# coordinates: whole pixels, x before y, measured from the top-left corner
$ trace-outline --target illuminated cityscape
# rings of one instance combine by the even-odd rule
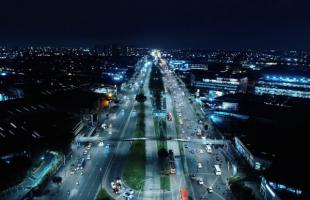
[[[310,113],[310,95],[309,2],[304,0],[297,2],[291,0],[273,1],[244,0],[228,1],[165,1],[147,2],[139,0],[133,1],[48,1],[40,2],[32,0],[2,2],[0,15],[2,20],[0,35],[0,199],[7,200],[164,200],[310,200],[308,152],[308,141]]]

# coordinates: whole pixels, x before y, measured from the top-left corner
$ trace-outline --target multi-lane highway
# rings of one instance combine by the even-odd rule
[[[215,134],[210,132],[214,130],[212,123],[208,120],[202,120],[207,121],[209,130],[204,130],[204,124],[200,123],[193,105],[189,102],[186,89],[180,86],[174,73],[168,70],[163,70],[164,75],[164,82],[169,92],[166,94],[167,104],[167,111],[173,112],[171,106],[174,106],[176,113],[175,125],[179,126],[180,134],[180,138],[186,139],[189,142],[182,142],[181,147],[184,152],[184,162],[182,163],[184,171],[181,169],[184,174],[180,177],[185,177],[186,183],[182,183],[182,179],[177,182],[178,186],[187,187],[190,193],[191,199],[233,199],[228,189],[227,178],[232,175],[229,169],[228,162],[222,153],[225,152],[224,145],[210,145],[212,153],[208,153],[206,149],[206,143],[212,143],[207,139],[198,138],[197,133],[199,129],[203,132],[209,133],[205,135],[213,135]],[[216,175],[214,165],[219,165],[221,169],[221,175]],[[169,131],[173,131],[174,129],[168,127],[171,126],[171,122],[166,122],[168,123],[167,127]],[[175,146],[172,147],[175,151],[179,149]],[[211,186],[213,192],[209,191]],[[202,182],[197,181],[202,179]]]
[[[202,111],[189,101],[187,89],[177,81],[177,76],[169,70],[162,69],[165,90],[166,110],[174,115],[172,121],[166,121],[167,127],[167,148],[174,151],[177,173],[170,176],[170,182],[171,188],[169,192],[165,192],[160,189],[160,175],[157,163],[157,146],[152,111],[152,106],[149,89],[150,67],[152,63],[146,64],[146,61],[140,61],[137,65],[140,74],[131,81],[133,87],[129,87],[122,92],[124,99],[117,109],[115,115],[109,115],[110,117],[101,122],[106,124],[108,128],[101,128],[98,135],[91,137],[84,137],[77,138],[75,143],[72,144],[72,154],[69,156],[64,165],[59,171],[57,175],[63,178],[62,184],[58,186],[51,182],[47,186],[45,190],[45,194],[41,199],[94,199],[98,190],[102,187],[106,189],[110,195],[116,198],[122,197],[122,195],[115,195],[112,190],[110,184],[117,177],[121,177],[122,173],[130,147],[130,138],[132,138],[136,123],[136,116],[133,111],[135,106],[135,96],[142,87],[148,100],[145,103],[145,120],[146,128],[145,138],[140,138],[146,141],[146,174],[144,184],[144,191],[140,194],[138,199],[180,199],[180,188],[186,188],[189,192],[191,199],[233,199],[228,187],[227,179],[232,175],[231,167],[225,155],[227,144],[225,140],[215,140],[208,138],[217,134],[210,120],[199,119],[197,113]],[[83,157],[87,159],[83,170],[72,170]],[[219,165],[221,171],[221,175],[215,175],[215,165]],[[206,138],[196,136],[199,131],[205,132]],[[208,125],[208,130],[205,130],[205,125]],[[207,153],[207,143],[210,148]],[[91,143],[91,147],[86,146]]]
[[[122,167],[129,148],[129,142],[123,142],[122,138],[131,137],[136,123],[136,116],[132,113],[135,103],[135,96],[138,91],[139,85],[138,84],[125,91],[122,95],[126,97],[122,104],[118,107],[114,116],[112,115],[107,119],[99,123],[105,123],[109,126],[105,130],[101,129],[97,138],[104,138],[105,140],[101,142],[91,140],[91,147],[85,147],[90,143],[85,141],[84,143],[79,142],[78,136],[76,139],[77,142],[73,143],[71,149],[72,153],[68,157],[65,163],[56,175],[62,177],[62,184],[59,186],[50,181],[45,189],[42,199],[94,199],[96,194],[101,186],[105,187],[110,190],[109,185],[110,180],[120,176],[121,169],[115,170],[119,167]],[[85,158],[85,165],[83,169],[75,170],[82,157]],[[132,82],[139,82],[144,80],[145,74],[141,72]],[[136,65],[143,65],[143,62],[140,62]],[[142,66],[137,66],[138,70],[142,68]],[[109,128],[111,123],[112,130]]]

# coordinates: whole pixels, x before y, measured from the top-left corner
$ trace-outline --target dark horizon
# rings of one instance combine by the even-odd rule
[[[183,0],[166,2],[161,0],[149,3],[139,0],[128,2],[115,1],[111,2],[104,2],[95,0],[90,2],[76,1],[55,1],[41,2],[34,0],[24,2],[12,1],[3,2],[0,14],[2,21],[0,35],[0,44],[7,46],[71,46],[76,47],[85,46],[89,47],[99,44],[111,43],[155,48],[194,48],[217,49],[262,49],[309,50],[310,38],[309,40],[310,30],[309,24],[310,14],[307,10],[310,6],[310,2],[303,0],[297,2],[290,0],[275,1],[259,0],[250,1],[242,0],[237,0],[233,2],[226,0],[208,2],[204,1],[187,1]]]

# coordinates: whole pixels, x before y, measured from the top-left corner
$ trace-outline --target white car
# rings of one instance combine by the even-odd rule
[[[202,168],[202,164],[200,163],[199,162],[197,166],[200,170]]]
[[[202,148],[201,150],[200,148],[199,153],[203,154],[204,152]]]
[[[208,153],[212,153],[212,150],[211,145],[206,145],[206,149]]]
[[[104,144],[101,140],[98,145],[100,147],[104,146]]]
[[[92,159],[91,158],[90,154],[88,154],[86,158],[88,160]]]
[[[213,190],[212,186],[211,186],[207,188],[207,190],[210,194],[211,193],[213,192]]]
[[[107,126],[104,122],[101,126],[104,130]]]
[[[198,178],[197,181],[197,182],[199,185],[203,185],[204,183],[202,178]]]

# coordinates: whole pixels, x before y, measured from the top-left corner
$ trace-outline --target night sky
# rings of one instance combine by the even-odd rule
[[[310,49],[310,0],[304,0],[169,0],[83,0],[1,0],[0,9],[0,45],[16,46],[27,45],[76,46],[92,46],[98,44],[127,44],[141,47],[182,48],[233,49],[253,48],[266,49]]]

